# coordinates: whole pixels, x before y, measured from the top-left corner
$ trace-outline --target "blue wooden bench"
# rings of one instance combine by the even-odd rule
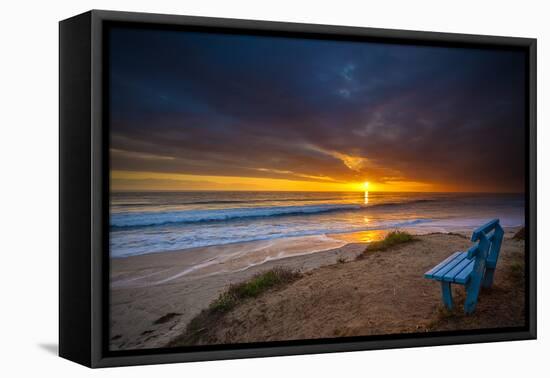
[[[499,223],[499,219],[494,219],[489,222],[476,229],[472,234],[471,241],[477,243],[464,252],[456,252],[434,267],[424,274],[425,278],[436,280],[441,282],[443,302],[448,309],[452,309],[453,304],[451,284],[457,284],[465,286],[466,292],[466,299],[464,307],[465,314],[470,314],[474,312],[477,302],[480,289],[482,286],[488,288],[492,286],[494,274],[498,259],[504,233]]]

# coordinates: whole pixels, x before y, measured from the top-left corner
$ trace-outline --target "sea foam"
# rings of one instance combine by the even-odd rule
[[[205,210],[195,210],[164,212],[149,212],[117,213],[111,215],[111,228],[138,227],[145,227],[181,223],[191,223],[221,221],[225,221],[234,219],[297,215],[313,214],[326,212],[362,209],[360,205],[339,204],[336,205],[285,206],[273,207],[258,207],[219,209]]]

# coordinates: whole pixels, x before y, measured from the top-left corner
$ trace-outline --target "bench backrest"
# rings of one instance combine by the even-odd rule
[[[498,219],[494,219],[478,228],[473,232],[471,240],[478,243],[468,250],[468,258],[475,257],[473,268],[469,281],[466,287],[467,294],[464,307],[465,312],[468,314],[472,313],[475,309],[479,292],[482,287],[488,288],[492,286],[493,278],[504,233]]]
[[[472,276],[472,281],[480,281],[484,274],[486,268],[495,269],[497,263],[504,233],[504,231],[499,223],[499,219],[494,219],[473,231],[471,239],[474,242],[478,242],[468,250],[468,258],[472,258],[475,257],[475,261]]]
[[[477,228],[473,233],[471,239],[474,242],[479,241],[478,245],[483,244],[488,248],[486,259],[487,267],[491,268],[495,268],[497,263],[503,238],[504,232],[503,228],[500,226],[499,219],[494,219]],[[482,243],[483,238],[488,241]]]

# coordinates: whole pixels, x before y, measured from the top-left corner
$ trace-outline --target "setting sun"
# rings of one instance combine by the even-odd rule
[[[368,191],[369,187],[369,182],[364,182],[364,187],[365,191]]]

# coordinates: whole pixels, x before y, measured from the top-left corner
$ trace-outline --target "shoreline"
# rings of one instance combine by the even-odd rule
[[[291,238],[269,245],[264,242],[249,242],[231,246],[201,247],[193,251],[185,250],[134,256],[121,259],[111,259],[111,335],[110,346],[112,350],[129,349],[154,348],[166,345],[174,336],[183,332],[188,322],[223,292],[229,285],[245,281],[260,272],[276,267],[282,267],[307,273],[345,261],[351,261],[364,250],[369,242],[383,237],[388,230],[375,235],[368,235],[363,232],[333,235],[327,235],[329,241],[316,238]],[[289,248],[281,258],[263,260],[273,249],[283,247]],[[250,250],[257,263],[238,269],[238,264],[232,263],[230,258],[235,258],[239,263],[248,262]],[[507,228],[506,233],[509,238],[518,228]],[[455,230],[464,236],[463,243],[469,235],[462,230]],[[226,255],[226,260],[220,262],[220,256]],[[312,250],[320,247],[329,247],[316,251]],[[224,269],[215,269],[219,263]]]
[[[123,258],[111,258],[111,288],[150,286],[165,284],[169,282],[208,276],[218,274],[234,273],[252,268],[273,261],[318,253],[340,248],[355,241],[345,238],[340,238],[329,235],[306,236],[292,237],[256,241],[240,242],[218,245],[136,255]]]

